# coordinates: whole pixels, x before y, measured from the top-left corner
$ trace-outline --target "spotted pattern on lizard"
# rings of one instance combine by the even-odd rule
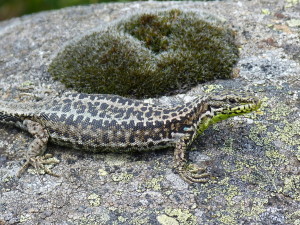
[[[175,107],[165,106],[147,103],[143,101],[126,98],[114,95],[74,93],[76,94],[67,94],[47,102],[25,105],[21,103],[15,103],[0,101],[0,122],[11,123],[27,131],[33,135],[34,139],[27,152],[27,161],[18,174],[23,172],[28,165],[32,165],[37,168],[44,168],[45,161],[43,157],[48,141],[60,145],[94,152],[105,151],[138,151],[174,147],[174,169],[185,180],[189,182],[204,182],[208,180],[209,174],[202,168],[188,164],[186,150],[197,136],[212,124],[230,117],[247,113],[257,110],[262,103],[257,98],[248,94],[223,94],[203,96],[199,96],[192,101]],[[45,171],[51,174],[51,171]]]

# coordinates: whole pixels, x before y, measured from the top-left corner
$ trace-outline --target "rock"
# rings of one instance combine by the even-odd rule
[[[174,181],[177,175],[171,175],[173,150],[128,154],[92,154],[56,146],[49,145],[46,152],[58,157],[61,163],[53,168],[54,172],[61,174],[61,178],[44,175],[39,176],[26,172],[19,180],[13,176],[17,171],[32,137],[16,128],[0,124],[0,153],[5,162],[0,166],[0,223],[43,224],[157,224],[175,221],[187,224],[299,224],[300,204],[300,179],[299,175],[300,157],[300,105],[299,92],[300,88],[299,44],[299,27],[286,22],[299,20],[299,5],[284,0],[240,0],[236,1],[196,2],[144,2],[100,4],[67,8],[60,10],[39,13],[12,19],[0,23],[0,97],[8,101],[21,101],[25,103],[50,98],[65,91],[65,87],[52,79],[47,70],[52,59],[66,42],[102,24],[110,23],[132,11],[143,9],[160,9],[179,6],[186,9],[201,10],[225,19],[235,30],[240,47],[240,59],[236,67],[235,79],[213,81],[197,86],[183,95],[146,100],[166,104],[177,104],[193,97],[198,94],[226,90],[236,91],[249,90],[261,98],[263,103],[260,113],[248,115],[237,120],[227,120],[212,127],[197,139],[191,147],[194,151],[191,160],[198,164],[202,154],[209,156],[211,163],[207,166],[213,177],[207,184],[199,184],[174,186]],[[90,204],[90,195],[97,195],[101,200],[96,204]],[[126,174],[126,179],[113,180],[114,177]],[[80,207],[88,209],[77,211]],[[99,174],[100,170],[108,173]]]

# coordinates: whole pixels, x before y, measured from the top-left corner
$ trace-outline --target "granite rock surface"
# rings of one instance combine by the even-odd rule
[[[47,175],[35,175],[31,168],[20,178],[14,177],[22,163],[28,146],[32,138],[29,134],[11,126],[0,124],[0,224],[212,224],[300,224],[300,65],[300,13],[300,0],[240,0],[238,1],[204,2],[140,2],[109,4],[100,4],[68,8],[25,16],[0,22],[0,100],[28,102],[43,100],[67,91],[63,85],[58,82],[53,81],[47,70],[52,58],[66,42],[102,24],[110,22],[133,11],[158,8],[179,7],[203,10],[222,18],[232,25],[237,34],[237,40],[240,45],[240,59],[235,69],[235,78],[231,80],[219,80],[197,86],[187,93],[176,96],[145,100],[158,102],[162,104],[177,104],[189,100],[198,94],[223,90],[248,90],[260,97],[263,102],[261,112],[242,117],[234,118],[215,125],[207,130],[193,143],[190,160],[199,164],[207,162],[212,178],[209,183],[188,185],[172,172],[172,149],[154,152],[125,154],[92,154],[53,145],[48,146],[47,152],[52,154],[62,162],[52,169],[62,176],[58,178]]]

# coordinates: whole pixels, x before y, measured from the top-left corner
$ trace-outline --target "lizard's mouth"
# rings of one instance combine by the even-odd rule
[[[252,101],[243,103],[239,102],[238,104],[234,104],[232,103],[226,107],[221,108],[217,109],[214,110],[214,113],[217,120],[221,119],[222,120],[230,117],[244,114],[256,111],[260,108],[261,104],[261,101],[255,99]]]
[[[257,100],[256,102],[248,103],[233,107],[231,107],[226,110],[224,110],[225,112],[228,111],[232,113],[236,113],[238,116],[238,114],[242,114],[258,110],[259,109],[261,105],[261,101]]]

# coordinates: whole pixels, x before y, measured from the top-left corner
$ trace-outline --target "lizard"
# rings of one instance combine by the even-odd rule
[[[0,100],[0,123],[13,124],[20,128],[29,132],[34,138],[28,147],[26,161],[17,174],[19,177],[28,166],[32,165],[37,169],[43,169],[47,174],[58,176],[45,166],[50,155],[45,153],[48,141],[63,146],[94,152],[109,151],[125,152],[130,151],[142,151],[170,147],[174,147],[174,171],[180,175],[188,183],[208,181],[210,175],[205,169],[194,164],[188,163],[187,151],[192,142],[211,125],[222,120],[258,110],[262,102],[256,97],[248,93],[233,94],[229,93],[199,96],[189,102],[175,106],[165,106],[134,99],[108,94],[67,93],[54,98],[50,101],[27,104]]]

